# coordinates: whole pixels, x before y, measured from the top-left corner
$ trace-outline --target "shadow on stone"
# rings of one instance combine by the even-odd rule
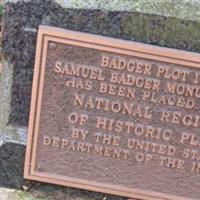
[[[13,188],[20,189],[24,183],[23,176],[23,168],[25,151],[25,147],[22,145],[15,144],[9,143],[7,143],[0,147],[0,187],[8,187]]]

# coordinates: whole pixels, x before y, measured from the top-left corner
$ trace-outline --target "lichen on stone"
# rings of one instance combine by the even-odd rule
[[[199,21],[200,19],[200,2],[197,0],[112,0],[114,1],[106,0],[86,0],[88,1],[82,0],[57,0],[55,1],[59,3],[63,6],[67,8],[84,9],[100,9],[114,11],[122,11],[137,12],[153,14],[157,14],[163,16],[173,17],[190,20],[194,20]]]

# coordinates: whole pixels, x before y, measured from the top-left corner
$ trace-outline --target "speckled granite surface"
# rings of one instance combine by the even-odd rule
[[[36,0],[28,2],[7,3],[5,7],[4,22],[3,45],[3,50],[7,61],[14,66],[14,80],[12,90],[12,94],[11,109],[9,119],[11,123],[23,125],[27,125],[28,121],[29,108],[30,104],[31,86],[33,71],[36,37],[36,31],[39,24],[43,24],[96,34],[147,43],[167,47],[182,49],[190,51],[200,52],[200,23],[196,22],[182,20],[154,15],[148,15],[139,13],[119,12],[113,12],[97,10],[78,10],[62,8],[61,6],[53,1],[47,0]]]
[[[9,124],[13,124],[19,126],[27,126],[28,120],[30,100],[34,61],[37,29],[38,25],[43,24],[96,34],[117,38],[142,42],[150,44],[196,52],[200,52],[200,21],[191,21],[163,16],[123,11],[114,11],[64,8],[59,4],[52,0],[33,0],[26,2],[9,3],[5,4],[4,19],[3,49],[5,60],[8,67],[12,65],[13,73],[13,78],[11,92],[11,106],[9,110]],[[0,147],[0,186],[9,187],[21,188],[25,183],[22,177],[24,156],[24,151],[25,147],[20,145],[7,143]],[[51,199],[76,199],[77,194],[80,200],[85,199],[90,200],[94,199],[98,200],[102,200],[106,195],[73,189],[68,189],[61,187],[42,184],[33,184],[30,191],[34,194]],[[118,200],[123,198],[113,197],[109,197],[105,200],[113,199]],[[5,106],[2,102],[0,105],[2,108]],[[55,194],[51,194],[53,190]]]

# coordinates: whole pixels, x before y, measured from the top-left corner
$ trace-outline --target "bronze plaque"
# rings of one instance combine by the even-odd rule
[[[124,196],[141,199],[152,200],[160,199],[165,200],[194,200],[200,199],[200,58],[199,54],[158,47],[132,42],[54,28],[41,26],[38,35],[30,117],[25,169],[25,178],[40,181]]]

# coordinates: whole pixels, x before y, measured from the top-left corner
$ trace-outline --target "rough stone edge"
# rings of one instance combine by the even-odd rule
[[[11,95],[11,91],[13,79],[13,66],[7,62],[5,61],[3,61],[3,66],[0,83],[0,130],[3,131],[8,121],[10,110]]]
[[[7,142],[11,142],[15,143],[26,144],[27,132],[27,127],[22,127],[11,125],[8,124],[9,119],[10,107],[11,99],[11,95],[13,79],[13,66],[6,61],[4,59],[3,63],[3,67],[0,82],[0,146]]]
[[[198,0],[114,0],[112,1],[106,0],[54,0],[61,5],[66,8],[83,9],[100,9],[112,11],[120,11],[135,12],[139,12],[149,14],[155,14],[168,17],[173,17],[181,19],[197,21],[200,21],[200,1]],[[4,3],[10,2],[14,2],[15,3],[19,1],[28,2],[32,1],[30,0],[4,0]]]

